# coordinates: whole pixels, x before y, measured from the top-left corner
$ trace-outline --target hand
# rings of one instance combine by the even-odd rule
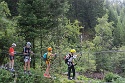
[[[56,56],[57,56],[57,53],[53,54]]]
[[[14,54],[17,54],[16,50],[15,52],[14,50]]]
[[[55,57],[56,56],[56,52],[55,54],[51,54],[52,57]]]
[[[30,53],[33,53],[33,51],[30,51]]]
[[[75,67],[77,64],[78,63],[75,63]]]
[[[9,53],[9,55],[14,55],[14,53]]]
[[[33,54],[34,54],[32,50],[30,53]]]
[[[72,65],[76,66],[78,64],[76,63]]]
[[[29,53],[24,53],[24,55],[29,55]]]
[[[57,53],[55,53],[54,56],[54,58],[57,58]]]
[[[77,55],[74,55],[73,58],[77,58]]]

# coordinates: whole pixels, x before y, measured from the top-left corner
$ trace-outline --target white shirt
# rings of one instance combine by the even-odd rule
[[[66,56],[66,58],[69,58],[68,62],[73,62],[73,59],[75,59],[77,57],[77,55],[71,55],[71,58],[69,54]],[[69,57],[70,57],[70,58]]]

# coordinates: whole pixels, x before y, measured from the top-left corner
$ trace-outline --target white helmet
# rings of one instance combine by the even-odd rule
[[[12,46],[16,46],[15,42],[14,44],[13,42]]]
[[[31,46],[31,43],[30,42],[26,42],[28,43],[26,44]]]

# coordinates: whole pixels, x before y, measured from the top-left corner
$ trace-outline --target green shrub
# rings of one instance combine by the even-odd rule
[[[41,72],[41,71],[37,69],[38,70],[31,69],[31,73],[33,73],[31,75],[20,73],[19,74],[16,81],[18,83],[54,83],[54,80],[52,79],[48,79],[43,76],[43,72]]]
[[[10,72],[6,70],[0,69],[0,83],[12,83],[16,82],[17,83],[59,83],[59,79],[57,78],[53,79],[53,78],[48,79],[43,76],[43,72],[42,72],[38,70],[31,69],[31,73],[33,73],[31,75],[25,74],[20,70],[21,71],[16,72],[16,75],[15,75]]]
[[[1,69],[0,70],[0,83],[9,83],[14,81],[13,78],[12,74],[9,72],[5,70]]]
[[[62,82],[59,83],[75,83],[75,81],[73,80],[64,79]]]
[[[77,79],[83,81],[85,83],[99,83],[103,81],[101,80],[100,80],[88,78],[84,76],[80,75],[81,76],[77,76]]]
[[[119,77],[121,78],[119,78],[116,80],[114,81],[113,79],[113,83],[125,83],[125,78]]]
[[[119,78],[121,77],[116,74],[114,74],[110,72],[111,73],[107,73],[104,79],[105,79],[106,82],[112,82],[114,79],[114,81],[118,79]]]

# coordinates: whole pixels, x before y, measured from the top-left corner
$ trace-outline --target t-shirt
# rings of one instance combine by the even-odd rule
[[[51,60],[52,58],[51,54],[53,53],[49,52],[47,54],[47,60]]]
[[[11,47],[9,49],[9,55],[14,56],[14,49],[15,48]]]
[[[69,54],[68,56],[69,58],[68,62],[74,62],[74,59],[78,56],[76,55]]]

